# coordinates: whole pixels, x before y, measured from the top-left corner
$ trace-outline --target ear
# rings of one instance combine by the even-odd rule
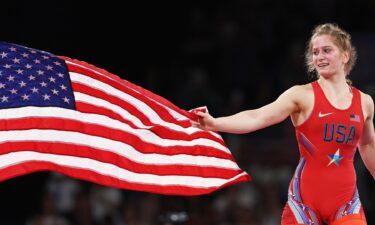
[[[350,55],[348,51],[344,51],[342,55],[343,57],[343,62],[344,64],[348,63],[349,59],[350,59]]]

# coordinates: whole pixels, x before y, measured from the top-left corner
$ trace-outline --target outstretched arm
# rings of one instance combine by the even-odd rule
[[[373,101],[369,95],[365,95],[364,94],[365,98],[363,98],[364,102],[364,107],[366,115],[365,122],[363,130],[363,133],[358,146],[361,157],[366,167],[375,179],[375,137],[373,121],[374,115],[374,105]]]
[[[213,118],[210,114],[201,112],[197,112],[197,114],[200,118],[199,123],[194,125],[202,129],[216,131],[232,133],[246,133],[261,129],[280,122],[286,119],[290,114],[299,110],[298,97],[301,88],[296,86],[289,89],[279,96],[278,99],[271,103],[260,108],[252,110],[246,110],[230,116],[215,118]]]

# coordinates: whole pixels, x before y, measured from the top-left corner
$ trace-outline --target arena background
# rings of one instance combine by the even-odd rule
[[[109,71],[165,97],[185,110],[206,104],[213,116],[227,115],[246,109],[258,107],[270,102],[292,85],[310,82],[305,70],[303,59],[305,44],[313,27],[319,23],[328,22],[337,23],[352,34],[353,41],[358,50],[359,59],[351,75],[354,85],[375,97],[375,79],[373,75],[375,63],[375,21],[372,15],[375,9],[375,0],[355,1],[321,0],[296,1],[288,0],[177,1],[172,2],[124,1],[2,1],[0,9],[0,40],[19,44],[86,61]],[[61,224],[84,225],[143,225],[162,224],[160,216],[172,212],[187,212],[190,225],[271,225],[280,223],[280,216],[287,197],[287,188],[299,158],[292,123],[288,120],[280,124],[248,135],[223,135],[239,165],[253,176],[253,181],[228,187],[212,194],[194,197],[182,197],[155,195],[146,193],[108,188],[90,183],[71,179],[54,173],[42,172],[16,178],[0,183],[0,224],[56,225]],[[357,169],[358,186],[362,202],[368,217],[368,224],[375,224],[375,181],[365,169],[357,153],[355,165]]]

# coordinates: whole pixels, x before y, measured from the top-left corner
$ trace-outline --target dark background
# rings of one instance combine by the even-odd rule
[[[323,0],[295,1],[290,0],[282,1],[260,0],[151,2],[145,1],[102,1],[98,2],[84,1],[17,1],[2,2],[0,9],[0,40],[14,43],[85,61],[105,69],[166,98],[185,110],[206,104],[214,116],[227,115],[246,109],[258,107],[270,102],[292,85],[310,82],[304,66],[303,56],[306,43],[314,26],[326,22],[337,23],[351,34],[359,55],[358,61],[351,75],[354,85],[375,97],[375,79],[373,75],[375,60],[375,21],[371,15],[375,10],[375,0],[355,1]],[[280,124],[248,135],[223,135],[239,165],[254,177],[251,183],[234,185],[209,195],[188,198],[156,195],[131,191],[106,189],[96,185],[63,177],[47,172],[42,172],[24,176],[0,183],[0,224],[98,224],[158,224],[159,216],[168,211],[186,211],[190,217],[190,224],[242,225],[247,224],[279,224],[281,212],[286,200],[288,186],[299,157],[292,124],[288,120]],[[358,176],[358,187],[368,219],[368,224],[375,224],[375,183],[357,155],[355,164]],[[61,195],[72,199],[71,208],[59,207]]]

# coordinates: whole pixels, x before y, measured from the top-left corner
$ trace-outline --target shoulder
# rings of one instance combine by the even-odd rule
[[[363,111],[364,109],[364,114],[368,116],[365,117],[371,116],[369,117],[372,117],[374,113],[374,102],[371,96],[370,95],[365,93],[361,91],[359,91],[360,93],[362,105]]]
[[[283,93],[285,94],[297,97],[298,98],[302,98],[307,96],[308,95],[313,93],[313,88],[311,84],[309,82],[308,84],[300,85],[295,85],[290,88]]]
[[[303,116],[309,114],[307,113],[311,111],[314,104],[314,99],[313,88],[310,82],[309,84],[300,85],[296,85],[291,87],[282,94],[282,98],[287,100],[284,101],[287,102],[292,103],[293,107],[294,107],[292,113],[291,112],[292,120],[297,123],[295,124],[299,124],[300,123],[295,121],[297,121],[301,119],[301,115]]]
[[[365,93],[361,91],[359,91],[361,95],[361,99],[363,99],[363,101],[364,101],[371,104],[372,103],[373,105],[373,100],[371,96],[370,95]]]
[[[360,93],[362,104],[366,106],[373,106],[374,104],[372,97],[368,94],[365,93],[361,91],[359,91]]]
[[[311,108],[310,106],[312,106],[314,101],[313,88],[311,84],[310,83],[308,84],[300,85],[296,85],[291,87],[284,92],[280,97],[281,100],[282,98],[284,102],[290,102],[294,104],[298,109],[298,111]]]

